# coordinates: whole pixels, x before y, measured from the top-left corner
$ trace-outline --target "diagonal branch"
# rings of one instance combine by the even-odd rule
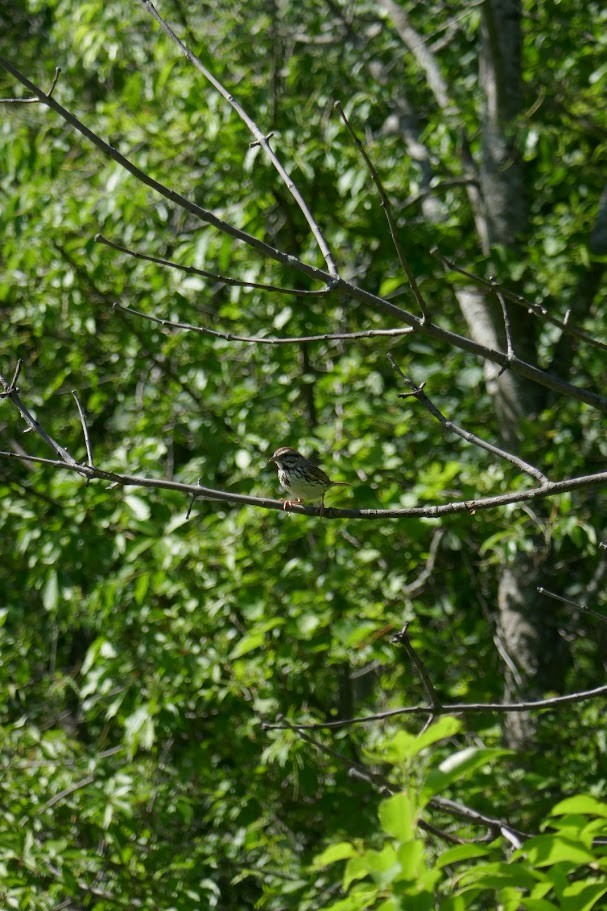
[[[498,457],[508,461],[543,484],[549,483],[548,478],[538,469],[511,453],[484,440],[447,419],[431,401],[423,390],[423,385],[418,387],[411,379],[406,376],[396,364],[392,355],[388,353],[387,357],[394,370],[399,374],[411,391],[410,393],[399,394],[402,398],[412,396],[416,398],[425,409],[439,421],[446,431],[450,431],[473,445],[485,450]]]
[[[196,217],[227,235],[246,244],[260,254],[306,275],[315,281],[324,283],[328,289],[334,289],[346,297],[367,305],[380,312],[396,317],[407,325],[441,341],[501,366],[506,366],[512,371],[548,389],[587,404],[603,412],[607,412],[607,399],[593,392],[571,384],[517,357],[510,358],[503,352],[419,318],[381,297],[273,247],[256,237],[224,221],[211,212],[196,204],[149,176],[92,131],[53,98],[45,93],[7,60],[0,55],[0,64],[35,95],[111,159],[117,162],[142,183]]]
[[[432,707],[432,715],[435,708],[440,708],[441,702],[425,666],[412,644],[407,630],[408,624],[405,624],[400,631],[393,636],[392,640],[401,644],[404,648],[411,662],[415,668],[419,676],[428,699]]]
[[[428,319],[427,305],[422,295],[399,238],[396,224],[392,212],[390,203],[378,173],[369,156],[363,144],[352,127],[339,100],[335,105],[347,129],[349,134],[361,155],[375,185],[381,201],[381,205],[384,210],[390,233],[400,264],[408,280],[414,296],[422,314],[422,322],[425,323]]]
[[[206,278],[231,287],[239,287],[267,291],[272,293],[287,294],[304,297],[313,297],[326,296],[330,291],[330,287],[319,290],[293,289],[274,285],[237,279],[194,267],[176,263],[172,261],[135,251],[109,240],[100,234],[96,234],[94,240],[99,243],[136,259],[168,267],[182,272],[188,275],[194,275]]]
[[[429,86],[439,106],[443,111],[454,107],[447,83],[440,70],[435,56],[424,41],[421,35],[414,29],[404,8],[393,0],[379,0],[379,4],[389,15],[396,31],[404,44],[414,56],[418,64],[425,74]]]
[[[0,385],[4,388],[1,397],[10,399],[30,428],[42,438],[45,443],[59,456],[61,461],[57,464],[64,464],[65,466],[75,470],[80,471],[81,469],[76,460],[70,455],[68,451],[57,442],[45,431],[21,400],[15,383],[21,369],[22,363],[23,362],[19,361],[13,379],[10,383],[5,377],[0,374]]]
[[[93,462],[92,451],[90,437],[85,413],[80,399],[76,390],[72,390],[72,394],[76,403],[80,418],[84,437],[87,454],[87,458],[89,467],[93,467],[94,463]]]
[[[294,268],[313,279],[331,286],[335,279],[332,275],[305,263],[275,248],[256,237],[224,221],[210,211],[192,202],[185,197],[151,177],[91,130],[69,111],[30,80],[5,58],[0,55],[0,64],[43,103],[54,111],[112,160],[119,164],[139,181],[201,220],[234,239],[243,242],[263,256],[279,262],[285,266]]]
[[[500,293],[507,299],[526,309],[532,314],[561,329],[563,333],[569,335],[603,351],[607,351],[607,343],[601,341],[576,328],[569,323],[552,316],[546,308],[534,302],[529,301],[518,294],[507,289],[500,285],[493,279],[485,279],[459,266],[452,260],[440,253],[437,249],[429,251],[440,260],[444,266],[470,280],[475,284],[486,289],[488,293]]]
[[[263,149],[291,194],[307,222],[326,263],[329,274],[335,278],[338,273],[331,253],[322,233],[297,187],[293,180],[286,171],[275,153],[269,145],[268,138],[259,128],[234,97],[223,85],[182,42],[168,24],[160,15],[149,0],[142,0],[144,6],[169,37],[192,64],[228,103],[250,130],[257,144]]]

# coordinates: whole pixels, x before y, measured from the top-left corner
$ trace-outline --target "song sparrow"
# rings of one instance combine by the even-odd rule
[[[345,482],[336,482],[331,480],[328,475],[296,450],[289,447],[282,447],[275,451],[269,460],[277,465],[279,482],[288,492],[294,496],[295,500],[284,500],[283,509],[303,500],[321,500],[321,513],[324,509],[324,495],[331,486],[351,486]]]

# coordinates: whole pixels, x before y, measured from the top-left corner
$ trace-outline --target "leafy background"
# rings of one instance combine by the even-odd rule
[[[599,568],[606,499],[601,491],[560,496],[542,515],[518,508],[420,521],[333,521],[200,501],[186,520],[187,502],[168,491],[114,489],[59,472],[2,459],[0,466],[0,611],[1,751],[0,895],[6,908],[353,909],[598,907],[606,856],[592,841],[604,829],[607,744],[599,701],[542,716],[535,750],[523,755],[502,751],[501,718],[486,713],[435,728],[421,749],[413,720],[358,727],[317,739],[346,757],[345,763],[286,731],[265,731],[261,721],[320,721],[412,704],[425,698],[415,671],[389,633],[411,620],[411,638],[444,701],[500,701],[504,662],[495,640],[494,608],[499,568],[517,552],[550,552],[545,586],[582,601]],[[293,275],[254,256],[144,188],[40,105],[3,105],[0,126],[2,188],[1,363],[7,377],[22,356],[21,394],[45,427],[78,458],[86,457],[72,390],[77,390],[86,408],[97,465],[259,495],[279,495],[268,457],[278,445],[296,445],[353,488],[329,494],[328,503],[366,508],[421,505],[506,491],[525,484],[515,470],[450,436],[406,398],[385,354],[427,387],[444,414],[489,440],[500,433],[477,360],[421,337],[291,346],[240,345],[192,333],[175,333],[112,308],[115,303],[229,332],[301,335],[397,326],[356,303],[244,291],[129,258],[94,242],[97,233],[144,253],[254,281],[293,285]],[[461,186],[443,187],[440,218],[430,224],[415,201],[421,174],[390,122],[401,84],[407,85],[440,175],[459,178],[460,126],[475,132],[481,102],[476,77],[479,12],[472,6],[453,8],[457,29],[440,54],[459,113],[436,112],[413,59],[372,5],[337,6],[260,2],[161,8],[203,60],[268,131],[330,242],[344,275],[412,307],[371,181],[332,104],[340,99],[376,163],[394,205],[412,267],[442,326],[464,332],[453,283],[429,252],[433,247],[482,274],[484,267]],[[229,221],[312,263],[319,257],[301,216],[243,126],[171,45],[137,3],[58,1],[0,5],[2,52],[42,86],[62,67],[55,97],[144,170]],[[525,22],[524,78],[530,113],[517,125],[532,203],[532,241],[520,252],[500,251],[500,279],[563,316],[589,263],[588,241],[604,179],[605,12],[599,4],[531,4]],[[602,421],[588,408],[558,399],[526,427],[520,453],[558,477],[590,472],[606,454]],[[510,854],[499,840],[449,850],[413,825],[417,813],[449,830],[454,821],[426,802],[438,791],[532,833],[551,818],[550,840]],[[572,647],[568,691],[595,686],[604,681],[605,625],[546,601]],[[2,446],[48,456],[5,400],[1,414]],[[574,379],[605,388],[605,359],[593,348],[579,348]],[[409,10],[426,40],[437,40],[448,9],[435,2]],[[387,801],[378,788],[348,771],[358,761],[377,769],[400,793]],[[409,597],[439,527],[443,533],[434,570],[421,592]],[[604,328],[600,303],[584,328],[599,337]],[[544,358],[550,360],[555,330],[540,324]],[[550,808],[574,793],[592,795],[554,812]],[[2,77],[2,96],[20,93],[12,79]],[[473,837],[478,830],[463,821],[457,833]],[[599,585],[593,607],[605,606]],[[445,759],[455,771],[438,775]]]

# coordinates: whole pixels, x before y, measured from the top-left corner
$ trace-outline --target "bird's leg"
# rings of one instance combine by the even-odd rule
[[[287,511],[285,510],[290,509],[295,505],[299,505],[302,503],[301,499],[296,499],[294,500],[284,500],[283,503],[283,511]]]

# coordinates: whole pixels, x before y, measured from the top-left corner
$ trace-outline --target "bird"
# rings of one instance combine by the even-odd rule
[[[282,506],[285,510],[295,504],[299,504],[304,500],[320,500],[321,515],[324,510],[324,495],[329,488],[335,486],[352,486],[345,482],[337,482],[330,479],[326,473],[295,449],[290,447],[281,447],[274,452],[269,461],[276,464],[278,471],[278,478],[280,483],[295,499],[285,500]]]

